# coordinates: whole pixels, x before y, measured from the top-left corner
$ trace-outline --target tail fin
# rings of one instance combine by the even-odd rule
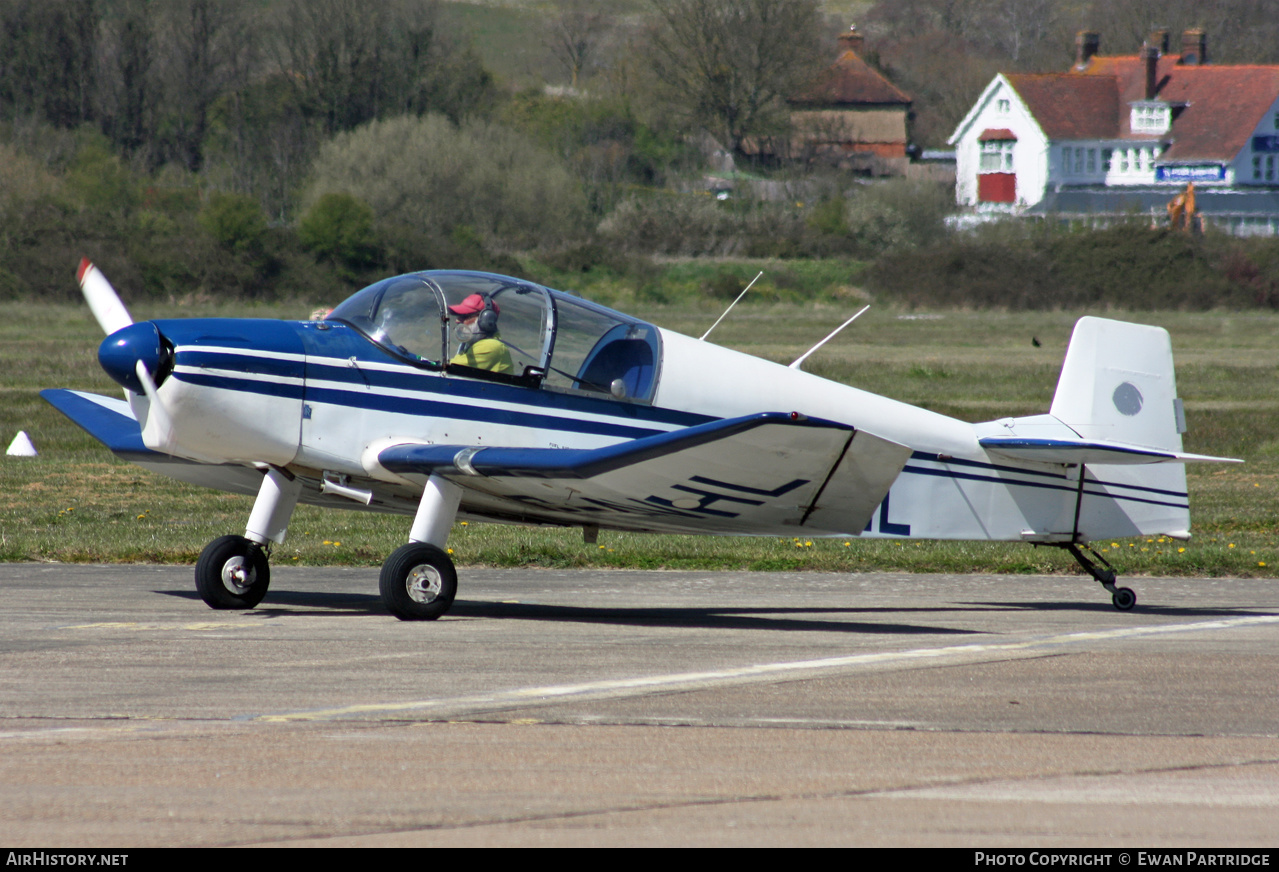
[[[1176,391],[1170,336],[1163,328],[1085,316],[1077,322],[1068,349],[1050,413],[1088,441],[1125,443],[1176,455],[1181,454],[1184,417]]]
[[[1076,322],[1049,415],[1005,421],[1001,430],[988,431],[979,441],[989,451],[1021,459],[1073,464],[1139,464],[1229,460],[1183,452],[1181,435],[1186,429],[1181,401],[1177,398],[1170,336],[1163,328],[1085,316]]]
[[[1154,534],[1189,537],[1189,513],[1184,462],[1229,460],[1182,452],[1184,416],[1177,396],[1170,337],[1162,328],[1085,316],[1075,326],[1049,415],[986,424],[980,443],[991,453],[1019,459],[1066,464],[1071,478],[1079,482],[1072,536],[1076,542],[1100,537]]]

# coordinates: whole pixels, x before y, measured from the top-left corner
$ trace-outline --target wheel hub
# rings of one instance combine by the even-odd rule
[[[256,572],[252,566],[246,562],[244,557],[236,556],[231,558],[224,564],[221,575],[224,584],[229,590],[241,595],[251,588],[256,578]]]
[[[426,604],[434,601],[440,594],[442,587],[442,578],[439,572],[435,567],[428,565],[418,565],[409,572],[406,579],[406,589],[409,596],[414,602]]]

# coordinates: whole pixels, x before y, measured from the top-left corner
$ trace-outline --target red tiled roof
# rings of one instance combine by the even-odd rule
[[[1171,131],[1160,138],[1170,143],[1160,160],[1230,160],[1237,156],[1268,109],[1279,99],[1279,65],[1247,66],[1181,65],[1176,55],[1165,55],[1157,60],[1154,99],[1174,104],[1174,118]],[[1145,61],[1138,56],[1094,56],[1086,67],[1065,73],[1006,76],[1051,140],[1124,138],[1151,139],[1149,134],[1134,134],[1130,128],[1130,103],[1145,99]]]
[[[1231,160],[1245,147],[1255,128],[1279,96],[1279,66],[1209,66],[1182,67],[1158,93],[1158,98],[1184,107],[1174,119],[1170,146],[1160,158],[1171,161],[1200,159]]]
[[[1017,140],[1018,138],[1012,130],[1008,129],[987,129],[982,132],[978,139],[980,142],[991,141],[1002,141]]]
[[[908,105],[913,101],[910,96],[895,86],[858,56],[854,51],[847,50],[833,64],[815,78],[814,82],[790,99],[791,104],[832,106],[843,105]]]
[[[1048,138],[1054,140],[1114,138],[1118,136],[1119,97],[1115,79],[1102,76],[1081,76],[1065,73],[1053,74],[1010,74],[1005,77],[1027,106]]]

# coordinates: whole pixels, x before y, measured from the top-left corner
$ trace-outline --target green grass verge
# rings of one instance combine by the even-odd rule
[[[192,563],[209,539],[243,529],[252,500],[181,485],[118,460],[36,396],[41,388],[58,386],[115,394],[119,389],[96,366],[99,329],[83,307],[5,305],[0,328],[0,437],[5,446],[20,429],[29,432],[41,454],[36,458],[0,457],[0,561]],[[1188,468],[1195,537],[1186,543],[1152,537],[1097,543],[1125,575],[1276,576],[1279,568],[1279,314],[1207,313],[1109,314],[1164,326],[1172,332],[1179,365],[1179,392],[1188,405],[1188,451],[1243,457],[1245,466],[1196,465]],[[907,312],[877,306],[811,360],[812,372],[972,421],[1047,411],[1075,313]],[[585,545],[579,530],[458,524],[449,545],[461,565],[772,570],[1051,573],[1077,573],[1073,560],[1055,549],[1009,544],[633,535],[604,531],[596,545]],[[378,565],[407,535],[406,517],[300,508],[275,559],[278,565]],[[787,363],[840,323],[857,303],[826,298],[814,303],[745,302],[711,335],[715,342]],[[699,336],[727,303],[690,297],[678,304],[637,303],[630,311],[670,328]],[[134,313],[139,318],[216,314],[304,318],[312,300],[257,307],[167,306]]]

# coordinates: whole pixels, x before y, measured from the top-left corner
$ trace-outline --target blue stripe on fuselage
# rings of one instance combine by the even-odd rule
[[[194,346],[179,347],[174,378],[186,383],[232,391],[296,399],[354,409],[375,410],[407,415],[457,419],[568,432],[606,435],[621,438],[640,438],[668,431],[672,427],[693,426],[712,421],[715,417],[593,397],[442,375],[437,372],[374,368],[360,363],[386,364],[392,360],[370,346],[376,354],[339,363],[331,358],[305,360],[273,358]],[[238,378],[235,373],[262,375],[265,379]],[[320,387],[318,381],[341,386]],[[301,383],[304,372],[309,388]],[[583,419],[587,415],[607,420]],[[223,336],[210,341],[225,341]]]
[[[585,420],[578,418],[420,398],[341,390],[307,388],[307,402],[317,404],[328,403],[339,407],[382,411],[415,416],[451,419],[578,433],[600,434],[625,438],[638,438],[669,432],[665,429],[653,429],[606,421]]]
[[[950,469],[939,469],[910,465],[903,468],[903,474],[909,474],[997,484],[1007,487],[1024,487],[1076,493],[1080,485],[1060,473],[1032,470],[1000,464],[992,464],[953,458],[941,459],[935,454],[914,451],[911,459],[931,461],[970,468],[974,472],[962,472]],[[1096,479],[1085,479],[1083,491],[1085,495],[1189,510],[1188,493]],[[1119,488],[1137,492],[1143,496],[1110,493],[1096,489],[1100,487]],[[1037,480],[1017,480],[1006,477],[999,473],[1010,473]]]
[[[305,373],[305,366],[302,360],[239,354],[223,351],[216,351],[189,346],[177,348],[174,359],[175,366],[208,368],[231,372],[253,373],[275,377],[302,378]]]
[[[683,427],[693,426],[717,419],[716,417],[602,398],[598,395],[567,393],[452,376],[446,377],[434,372],[360,368],[358,358],[354,365],[307,359],[307,382],[322,381],[339,383],[356,391],[367,392],[370,388],[431,393],[452,399],[471,399],[535,407],[546,412],[562,412],[573,415],[589,414],[628,419],[638,426],[648,423]]]

